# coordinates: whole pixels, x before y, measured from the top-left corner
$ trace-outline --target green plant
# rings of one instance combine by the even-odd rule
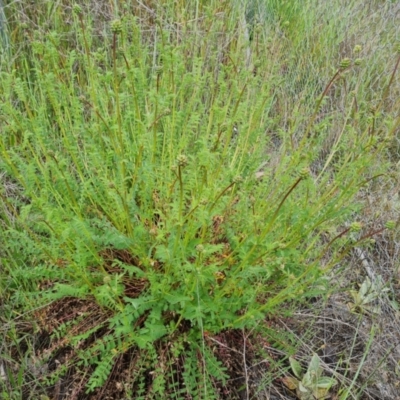
[[[307,370],[304,374],[301,364],[291,356],[289,359],[292,370],[295,376],[294,377],[288,376],[283,379],[284,384],[290,389],[296,391],[296,394],[300,400],[311,400],[318,399],[320,400],[330,398],[329,390],[337,384],[337,382],[334,378],[321,376],[324,371],[321,365],[320,357],[315,353],[314,353],[307,368]]]
[[[383,281],[381,276],[377,276],[375,280],[371,281],[369,277],[366,277],[363,282],[360,286],[359,290],[350,290],[350,294],[352,298],[352,302],[349,303],[350,310],[354,312],[379,314],[381,310],[379,305],[375,304],[378,299],[383,294],[389,290],[385,285]]]
[[[285,302],[300,302],[325,292],[319,284],[322,276],[344,258],[353,245],[343,225],[363,208],[354,200],[359,191],[385,173],[386,163],[376,167],[373,161],[380,156],[399,124],[395,123],[384,133],[376,128],[383,122],[378,119],[369,120],[360,115],[358,103],[363,70],[340,67],[328,77],[316,77],[326,85],[308,90],[311,101],[303,108],[293,112],[290,123],[280,118],[287,113],[282,105],[281,76],[277,69],[282,56],[272,59],[270,42],[262,40],[268,29],[261,24],[251,42],[237,21],[242,20],[243,8],[227,2],[222,14],[219,4],[197,2],[196,8],[160,1],[157,20],[141,15],[141,9],[109,18],[106,31],[98,38],[99,21],[93,21],[83,5],[68,11],[60,5],[43,4],[39,11],[25,10],[40,28],[33,32],[14,21],[15,47],[24,34],[32,35],[28,47],[22,39],[19,56],[4,65],[1,75],[1,109],[0,171],[21,190],[18,197],[1,191],[2,239],[2,273],[7,283],[7,296],[17,309],[31,312],[52,337],[52,350],[72,349],[67,362],[46,381],[50,387],[59,377],[70,372],[87,377],[85,390],[100,393],[118,364],[130,356],[140,367],[127,367],[131,380],[125,389],[146,396],[195,394],[200,398],[217,397],[216,382],[226,382],[225,367],[212,355],[206,338],[228,330],[256,328],[266,315],[279,314]],[[333,143],[326,156],[326,136],[333,137]],[[281,145],[272,151],[274,138]],[[349,89],[357,93],[352,97],[345,95]],[[69,312],[60,312],[67,303]]]

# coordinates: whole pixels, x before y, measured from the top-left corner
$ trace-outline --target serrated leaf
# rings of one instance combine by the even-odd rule
[[[164,245],[159,245],[156,250],[155,255],[156,258],[161,261],[166,263],[170,261],[171,257],[171,255],[169,249]]]
[[[211,255],[214,253],[219,252],[223,249],[225,245],[223,244],[218,244],[216,245],[208,245],[204,246],[204,254],[207,255]]]
[[[126,264],[118,261],[119,262],[115,262],[115,264],[121,266],[123,269],[127,271],[130,277],[135,276],[139,277],[140,278],[146,277],[146,273],[141,269],[135,266]]]
[[[135,299],[127,297],[124,297],[124,300],[129,303],[136,309],[137,309],[142,305],[149,302],[150,298],[148,297],[140,297]]]
[[[128,249],[132,244],[132,240],[124,235],[118,232],[111,232],[110,234],[106,235],[106,238],[107,244],[112,246],[116,249],[121,250]]]
[[[187,301],[191,301],[191,298],[187,296],[174,293],[174,294],[165,293],[164,298],[171,304],[184,303]]]
[[[148,343],[151,343],[152,341],[152,337],[149,335],[145,335],[142,329],[136,337],[136,334],[133,338],[133,339],[140,349],[144,349],[147,347]]]
[[[167,331],[166,327],[162,324],[151,324],[150,326],[149,324],[150,334],[152,341],[155,341],[159,339],[164,336],[167,332]]]

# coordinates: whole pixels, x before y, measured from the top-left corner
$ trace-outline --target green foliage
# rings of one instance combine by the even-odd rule
[[[322,376],[323,370],[320,364],[320,360],[317,354],[314,354],[307,369],[306,373],[303,373],[301,365],[298,361],[291,357],[289,361],[295,377],[288,377],[284,378],[284,383],[288,388],[296,391],[298,398],[302,400],[325,399],[330,397],[329,392],[331,388],[337,384],[336,380],[332,378]]]
[[[375,281],[373,283],[367,276],[360,286],[359,290],[350,290],[350,294],[352,298],[352,302],[349,302],[349,306],[352,312],[379,314],[381,312],[380,307],[377,303],[377,299],[389,290],[385,286],[381,276],[377,276]]]
[[[319,292],[315,288],[326,271],[335,266],[354,245],[342,227],[362,206],[353,200],[363,186],[385,171],[386,165],[373,166],[398,124],[385,134],[375,126],[381,121],[360,116],[355,96],[340,97],[340,91],[357,93],[362,69],[332,70],[317,95],[310,88],[311,106],[294,110],[290,122],[283,120],[279,87],[282,81],[268,41],[247,40],[234,21],[243,10],[232,4],[216,17],[217,8],[200,4],[194,9],[167,5],[153,26],[151,41],[135,16],[128,13],[110,23],[100,40],[93,32],[98,28],[79,6],[69,18],[72,29],[62,22],[63,10],[56,11],[43,37],[40,31],[33,32],[32,44],[10,62],[3,61],[1,76],[1,105],[0,170],[21,189],[21,197],[2,195],[2,215],[11,215],[0,228],[4,244],[4,263],[15,303],[29,310],[34,306],[72,297],[94,301],[105,314],[107,334],[79,354],[81,365],[93,368],[86,389],[92,392],[106,383],[116,359],[133,347],[142,353],[140,360],[147,364],[134,377],[138,398],[146,396],[144,373],[152,368],[151,396],[156,398],[168,390],[167,368],[158,362],[157,344],[188,337],[182,377],[187,393],[197,398],[217,398],[214,382],[227,380],[223,365],[204,344],[204,333],[214,335],[229,329],[254,328],[269,314],[279,313],[285,301],[303,301]],[[290,22],[281,28],[289,29],[292,20],[301,19],[295,10],[281,2],[267,2],[275,14]],[[69,338],[74,348],[97,332],[94,326]],[[182,25],[171,31],[170,15]],[[16,24],[15,37],[25,29]],[[52,282],[41,292],[43,282]],[[67,324],[58,332],[69,332]],[[326,138],[331,138],[328,152]]]

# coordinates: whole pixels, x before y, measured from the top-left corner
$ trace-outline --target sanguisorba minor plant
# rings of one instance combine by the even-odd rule
[[[115,361],[132,348],[147,362],[138,371],[153,370],[151,385],[138,373],[124,390],[135,397],[147,390],[154,395],[176,396],[188,393],[207,399],[215,397],[213,382],[226,379],[221,360],[216,360],[204,338],[230,329],[253,328],[268,314],[279,313],[279,307],[288,300],[299,301],[317,293],[315,285],[323,274],[339,262],[352,245],[345,225],[359,208],[353,199],[358,190],[381,172],[371,162],[393,132],[393,128],[384,137],[371,125],[361,129],[359,109],[356,114],[358,80],[350,60],[341,63],[320,98],[315,99],[315,112],[307,117],[296,137],[284,129],[272,133],[274,88],[279,82],[262,29],[256,30],[257,40],[248,40],[239,10],[226,4],[224,12],[204,6],[177,11],[175,25],[168,16],[156,18],[148,34],[133,13],[113,21],[101,42],[92,34],[90,18],[77,5],[70,11],[74,37],[66,37],[53,30],[31,42],[31,48],[4,65],[1,74],[1,109],[0,167],[10,180],[20,185],[22,195],[17,200],[2,193],[3,213],[7,221],[2,228],[6,253],[2,260],[16,304],[28,311],[45,304],[73,298],[95,303],[102,323],[73,331],[62,320],[57,327],[74,355],[54,376],[64,374],[70,368],[91,370],[85,390],[94,391],[106,384]],[[346,97],[341,129],[329,154],[322,165],[318,159],[323,141],[315,128],[325,117],[319,112],[332,87],[345,84],[354,93]],[[173,352],[168,369],[182,361],[180,378],[166,372],[157,355],[160,350]]]

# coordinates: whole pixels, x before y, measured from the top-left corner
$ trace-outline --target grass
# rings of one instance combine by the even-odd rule
[[[0,167],[2,180],[0,237],[3,243],[0,262],[2,322],[0,356],[0,381],[3,398],[169,398],[173,399],[256,398],[272,387],[288,396],[295,396],[295,388],[287,385],[291,357],[300,357],[305,342],[287,324],[295,319],[299,309],[328,303],[334,297],[358,292],[353,288],[332,290],[332,279],[348,272],[352,253],[376,251],[381,236],[392,244],[391,261],[397,249],[396,205],[388,202],[383,210],[373,204],[378,192],[391,193],[399,188],[395,167],[398,160],[399,98],[396,5],[387,3],[363,8],[359,1],[315,6],[306,1],[294,7],[289,2],[255,1],[247,2],[85,2],[74,6],[45,2],[21,8],[17,2],[5,6],[8,49],[2,53]],[[324,370],[315,354],[322,343],[310,343],[306,356],[321,379],[296,396],[303,399],[315,397],[316,384],[346,400],[368,394],[368,380],[359,380],[375,337],[371,334],[355,372],[346,360]],[[307,362],[296,369],[299,383],[307,370]],[[313,323],[306,331],[310,342],[317,329]],[[370,20],[369,29],[348,22]],[[369,307],[349,307],[362,315]],[[262,374],[257,365],[268,366]],[[338,24],[329,22],[338,15]]]

